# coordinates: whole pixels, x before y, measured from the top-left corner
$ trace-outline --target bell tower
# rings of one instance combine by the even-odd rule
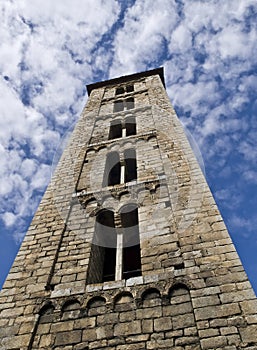
[[[50,349],[61,350],[111,349],[115,350],[158,349],[168,350],[257,349],[257,301],[212,195],[185,134],[166,93],[163,69],[159,68],[93,84],[87,86],[89,98],[58,163],[54,174],[27,233],[0,295],[0,350],[29,350]]]

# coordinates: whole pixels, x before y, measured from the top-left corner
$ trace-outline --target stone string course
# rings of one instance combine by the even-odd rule
[[[240,349],[257,350],[257,301],[212,195],[185,135],[184,131],[171,105],[158,73],[154,70],[153,75],[133,77],[134,91],[120,97],[134,96],[135,108],[127,111],[113,113],[113,103],[116,98],[115,87],[125,82],[123,77],[113,85],[108,83],[93,90],[64,152],[27,233],[0,295],[0,350],[14,350],[59,349],[70,350],[103,349],[123,350],[150,349],[170,349],[181,350],[216,349],[235,350]],[[91,243],[94,235],[96,214],[103,208],[112,208],[116,216],[127,203],[135,203],[138,207],[142,276],[123,280],[94,284],[87,284],[88,274],[101,274],[92,257]],[[106,154],[114,150],[122,154],[128,148],[136,149],[137,165],[137,180],[130,183],[102,188]],[[136,118],[137,134],[126,138],[108,140],[110,120],[123,119],[131,115]]]

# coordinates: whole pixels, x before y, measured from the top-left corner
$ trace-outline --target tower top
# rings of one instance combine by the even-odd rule
[[[150,70],[123,76],[104,81],[102,81],[94,83],[87,85],[87,90],[88,96],[89,96],[92,90],[105,86],[123,83],[125,83],[132,80],[138,79],[143,77],[147,77],[153,75],[159,75],[164,86],[165,87],[164,75],[164,71],[163,67],[162,67]]]

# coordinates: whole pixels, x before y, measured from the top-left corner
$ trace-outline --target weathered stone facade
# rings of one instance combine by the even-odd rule
[[[257,350],[257,301],[210,191],[181,126],[165,92],[162,68],[87,86],[89,98],[33,220],[0,295],[0,350],[60,349],[70,350],[101,349],[132,350],[139,349],[224,349],[228,350],[245,349]],[[137,260],[136,276],[129,261],[127,271],[122,270],[126,252],[124,241],[127,232],[131,232],[123,208],[130,208],[138,217],[137,232],[139,236],[140,257],[128,250],[130,258]],[[115,247],[115,276],[103,281],[104,258],[113,243],[107,242],[113,233],[117,231],[117,242],[123,238],[122,248]],[[105,182],[107,157],[111,153],[119,158],[120,180],[111,185]],[[96,221],[104,209],[108,210],[109,220],[113,220],[106,230],[110,233],[108,239],[99,243]],[[114,130],[122,133],[110,138],[110,126],[115,120],[119,126]],[[132,164],[136,169],[131,176],[127,167]],[[134,153],[136,160],[125,155]],[[128,124],[135,121],[136,130]],[[119,106],[113,107],[117,101],[121,101]],[[130,272],[127,279],[124,272]]]

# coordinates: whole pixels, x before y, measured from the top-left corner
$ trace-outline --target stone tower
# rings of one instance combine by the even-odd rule
[[[93,84],[87,86],[89,98],[87,103],[58,164],[55,173],[36,213],[0,295],[0,349],[25,350],[48,349],[63,350],[110,349],[116,350],[157,349],[191,350],[196,349],[257,349],[257,301],[207,184],[165,91],[163,69],[157,69]]]

